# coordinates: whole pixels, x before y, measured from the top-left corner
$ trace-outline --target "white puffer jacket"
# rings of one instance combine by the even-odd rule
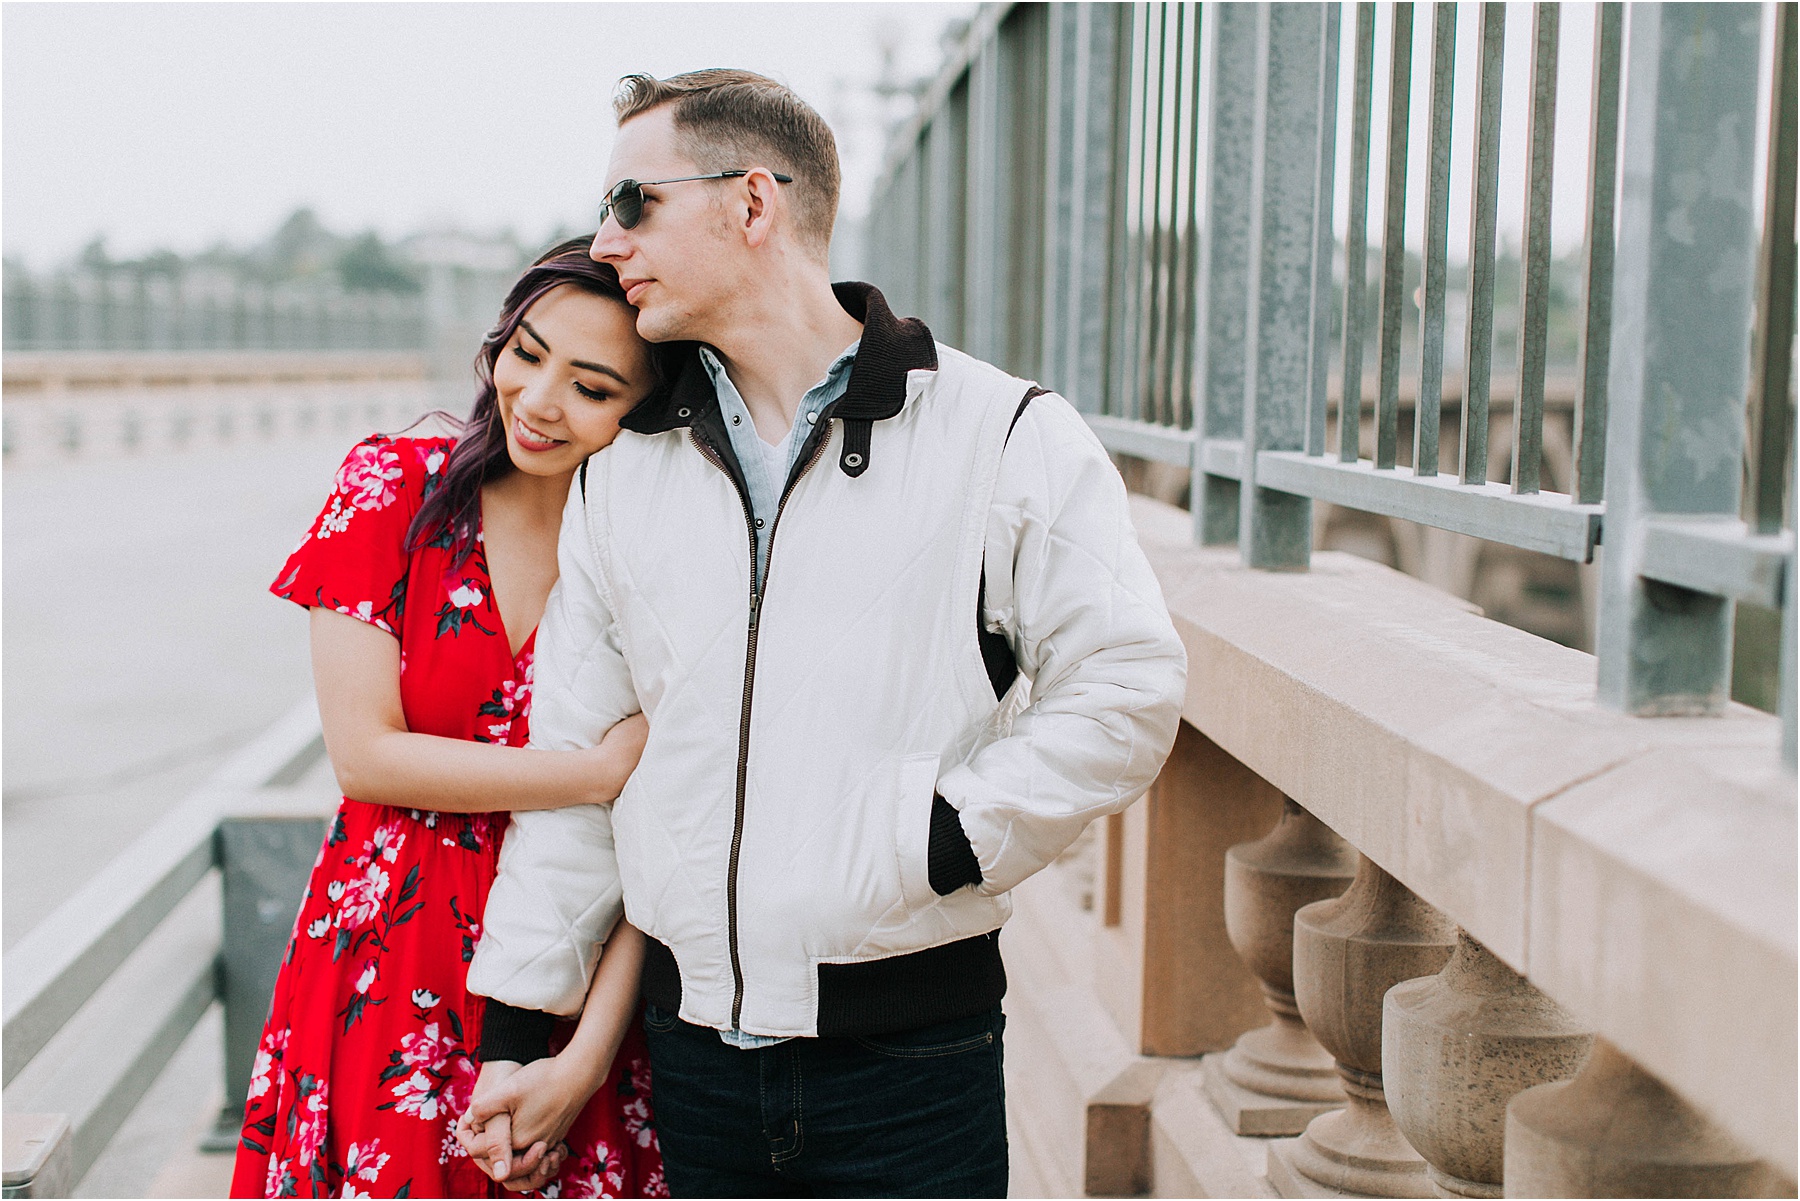
[[[614,722],[642,708],[650,739],[631,782],[614,806],[516,813],[507,834],[468,981],[472,990],[514,1006],[569,1015],[580,1008],[601,941],[620,912],[674,952],[684,1020],[763,1035],[814,1035],[818,1027],[820,965],[875,961],[995,931],[1011,911],[1005,892],[1059,855],[1094,817],[1123,809],[1145,791],[1172,747],[1185,680],[1185,655],[1130,523],[1122,481],[1083,419],[1058,395],[1037,396],[1012,428],[1027,383],[933,341],[920,323],[894,319],[875,290],[840,285],[840,297],[866,328],[848,392],[821,420],[821,445],[798,469],[773,529],[763,595],[754,598],[748,508],[732,476],[710,383],[686,376],[667,403],[635,414],[612,448],[593,458],[565,513],[559,578],[538,632],[531,745],[555,749],[591,746]],[[934,794],[954,805],[981,867],[982,883],[939,896],[928,879],[927,844]],[[998,704],[978,648],[976,613],[985,555],[985,622],[1008,638],[1023,677],[1011,706]]]

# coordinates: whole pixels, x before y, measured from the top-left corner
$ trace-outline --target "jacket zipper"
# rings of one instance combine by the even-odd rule
[[[739,752],[737,765],[734,827],[728,862],[727,902],[728,914],[728,947],[734,982],[732,1029],[741,1029],[741,1011],[744,987],[738,940],[737,896],[740,855],[746,808],[750,726],[761,604],[772,559],[773,541],[790,492],[820,458],[830,436],[820,437],[812,454],[787,483],[769,530],[769,554],[765,560],[761,587],[756,582],[757,541],[754,510],[747,495],[715,451],[690,428],[689,435],[697,450],[731,480],[744,510],[750,545],[752,575],[744,684],[740,713]]]

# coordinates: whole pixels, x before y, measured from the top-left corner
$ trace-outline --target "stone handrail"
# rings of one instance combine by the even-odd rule
[[[1779,719],[1736,705],[1716,718],[1636,718],[1596,703],[1593,657],[1497,624],[1465,603],[1376,564],[1339,554],[1317,554],[1304,574],[1245,569],[1234,548],[1196,548],[1186,511],[1134,496],[1134,517],[1190,657],[1185,722],[1211,746],[1315,817],[1438,915],[1442,964],[1458,927],[1474,946],[1594,1032],[1617,1061],[1647,1072],[1744,1147],[1791,1178],[1795,1171],[1796,816],[1794,776],[1781,764]],[[1146,855],[1151,866],[1110,868],[1142,890],[1137,920],[1152,923],[1159,904],[1191,904],[1182,881],[1155,884],[1157,857],[1191,853],[1113,838],[1108,861]],[[1189,780],[1179,750],[1148,816],[1185,805],[1228,807],[1243,790],[1208,768]],[[1229,1042],[1231,1015],[1197,1041],[1155,1033],[1145,1015],[1132,1035],[1147,1054],[1190,1054]],[[1159,999],[1145,983],[1142,1014],[1183,1004],[1177,973],[1157,968],[1175,987]],[[1137,937],[1147,982],[1155,931]],[[1389,980],[1360,1000],[1378,1015]],[[1377,1034],[1372,1089],[1379,1098],[1382,1051]]]

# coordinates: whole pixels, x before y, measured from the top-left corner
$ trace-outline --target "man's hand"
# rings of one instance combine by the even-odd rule
[[[553,1149],[546,1140],[538,1139],[518,1155],[513,1144],[513,1104],[518,1093],[504,1086],[522,1073],[521,1065],[510,1061],[494,1061],[483,1065],[469,1107],[458,1120],[454,1131],[460,1144],[480,1170],[512,1191],[541,1190],[560,1171],[567,1149],[559,1140]]]

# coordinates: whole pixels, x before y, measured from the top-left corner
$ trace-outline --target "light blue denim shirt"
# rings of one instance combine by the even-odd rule
[[[803,395],[792,427],[779,446],[766,443],[757,432],[747,406],[712,349],[702,346],[698,354],[711,378],[749,494],[756,532],[755,582],[760,591],[766,572],[770,537],[785,484],[806,441],[824,409],[845,394],[861,339],[849,345],[831,364],[822,380]],[[755,1049],[784,1042],[787,1038],[753,1035],[736,1029],[719,1032],[723,1042],[742,1049]]]
[[[755,584],[760,591],[767,567],[769,541],[784,486],[823,409],[845,395],[861,339],[849,345],[831,364],[822,380],[803,395],[792,427],[781,443],[773,447],[759,436],[747,406],[717,356],[709,347],[701,347],[698,354],[712,381],[749,493],[757,536]]]

